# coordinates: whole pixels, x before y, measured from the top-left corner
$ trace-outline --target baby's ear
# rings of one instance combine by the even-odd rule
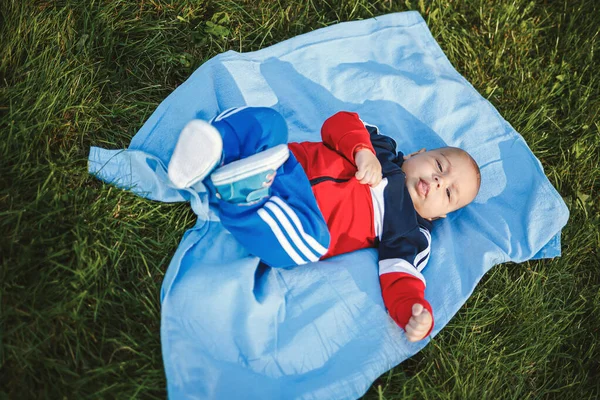
[[[406,160],[418,154],[425,152],[426,150],[427,149],[423,148],[419,150],[419,151],[411,153],[412,154],[406,155],[402,158],[405,160]]]

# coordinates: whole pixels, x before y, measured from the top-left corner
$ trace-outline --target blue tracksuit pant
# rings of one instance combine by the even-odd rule
[[[289,267],[316,261],[326,253],[330,238],[326,223],[318,207],[308,179],[301,165],[290,151],[290,157],[279,169],[271,187],[270,196],[254,203],[246,204],[233,204],[222,200],[218,200],[221,222],[247,250],[271,267]],[[244,107],[227,110],[209,122],[222,134],[224,164],[250,156],[280,144],[287,144],[288,138],[287,126],[283,117],[273,109],[261,107]]]

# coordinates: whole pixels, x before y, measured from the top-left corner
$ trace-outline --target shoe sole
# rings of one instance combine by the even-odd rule
[[[216,186],[232,183],[249,177],[264,171],[275,170],[281,166],[289,157],[289,150],[286,144],[282,144],[266,150],[244,159],[238,160],[224,166],[216,170],[211,176],[212,183]]]
[[[189,187],[208,176],[212,170],[216,167],[221,158],[223,147],[223,142],[220,133],[211,125],[205,121],[199,120],[192,120],[182,130],[168,166],[168,174],[169,178],[176,187],[181,188]]]

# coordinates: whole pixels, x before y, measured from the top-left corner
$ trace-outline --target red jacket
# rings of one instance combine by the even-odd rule
[[[354,160],[354,154],[358,149],[365,148],[377,154],[372,144],[369,132],[356,113],[340,112],[325,121],[321,130],[322,142],[289,143],[289,148],[303,167],[311,183],[313,192],[328,227],[331,239],[329,249],[322,259],[364,248],[375,247],[377,242],[374,226],[374,216],[373,203],[370,186],[361,184],[354,176],[357,170]],[[419,303],[431,312],[431,307],[424,297],[425,284],[419,277],[420,273],[395,272],[379,273],[384,303],[391,317],[404,329],[412,313],[412,304]]]
[[[337,126],[335,116],[326,121],[322,129],[323,143],[306,142],[300,143],[290,143],[289,147],[303,167],[311,183],[313,192],[329,229],[330,237],[330,243],[328,251],[323,258],[327,258],[365,248],[374,247],[375,237],[373,214],[373,204],[369,186],[361,184],[354,176],[357,170],[354,161],[353,153],[360,146],[368,148],[374,152],[369,139],[369,135],[359,119],[360,126],[353,126],[346,121],[345,127],[349,130],[345,132],[334,128]]]

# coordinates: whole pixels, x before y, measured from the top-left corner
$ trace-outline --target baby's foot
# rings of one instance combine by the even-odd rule
[[[211,175],[211,180],[215,186],[218,196],[223,200],[233,203],[251,203],[259,200],[269,195],[271,186],[277,170],[289,157],[289,150],[286,144],[282,144],[266,150],[246,158],[235,161],[219,168]]]
[[[182,130],[168,166],[168,175],[172,183],[179,188],[184,188],[189,187],[205,178],[216,167],[222,156],[223,144],[220,133],[213,126],[206,122],[201,120],[192,120]]]
[[[429,311],[423,307],[423,305],[417,303],[413,305],[412,310],[412,315],[408,323],[405,327],[406,335],[408,340],[412,342],[418,341],[424,338],[430,330],[433,322],[433,318]]]

